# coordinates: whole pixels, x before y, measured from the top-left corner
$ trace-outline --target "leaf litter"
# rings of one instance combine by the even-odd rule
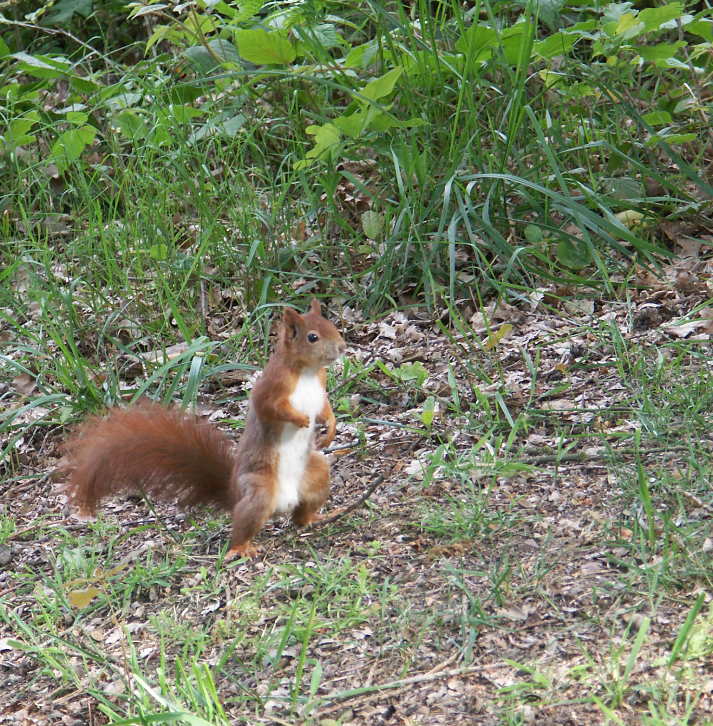
[[[694,574],[671,575],[664,590],[649,586],[662,564],[655,548],[638,547],[641,536],[662,537],[666,518],[681,527],[710,521],[710,488],[701,484],[687,499],[661,489],[652,521],[640,499],[622,494],[637,481],[637,468],[691,479],[691,452],[701,459],[693,467],[710,473],[710,411],[703,412],[700,431],[683,430],[655,442],[642,414],[637,364],[649,370],[659,358],[685,357],[679,369],[682,380],[712,376],[710,347],[713,268],[697,247],[654,279],[642,269],[623,303],[584,297],[562,286],[547,286],[515,303],[494,302],[481,310],[464,301],[459,309],[469,329],[449,325],[447,310],[438,321],[424,311],[399,312],[369,323],[355,310],[343,311],[356,374],[345,386],[334,378],[341,411],[349,411],[334,443],[331,509],[350,505],[379,473],[384,479],[362,506],[331,524],[298,532],[279,520],[260,535],[261,557],[218,568],[216,556],[229,531],[225,517],[203,529],[210,514],[177,512],[172,506],[117,499],[104,506],[105,536],[70,517],[60,488],[45,475],[55,464],[62,431],[23,436],[13,443],[19,475],[2,481],[2,514],[16,526],[0,553],[0,676],[0,723],[105,723],[91,689],[119,703],[129,690],[142,691],[127,665],[127,640],[148,683],[162,659],[181,657],[187,641],[197,643],[197,659],[216,669],[216,687],[231,723],[450,724],[500,724],[509,714],[523,724],[604,724],[608,707],[622,724],[640,723],[655,690],[668,688],[670,712],[681,716],[692,696],[691,721],[710,722],[713,706],[710,536],[682,558]],[[667,658],[699,592],[705,601],[692,645],[674,683]],[[164,561],[174,566],[128,590],[128,601],[111,603],[110,594],[135,566]],[[298,637],[276,638],[303,601],[314,604],[305,653]],[[51,647],[60,638],[75,680],[44,666],[33,650]],[[294,705],[295,678],[306,655],[310,671],[320,673],[309,699]],[[23,626],[55,608],[57,628],[35,643]],[[92,558],[88,575],[63,581],[55,576],[72,556]],[[201,407],[239,420],[245,406],[227,404],[224,388],[218,404],[206,395]],[[21,407],[29,382],[18,375],[13,405]],[[179,535],[196,528],[195,541],[187,550]],[[632,656],[636,633],[644,633],[639,651]],[[433,401],[430,418],[421,418],[427,400]]]

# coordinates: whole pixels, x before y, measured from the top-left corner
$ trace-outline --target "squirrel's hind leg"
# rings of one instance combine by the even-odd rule
[[[300,502],[291,515],[296,526],[301,527],[320,520],[322,516],[318,512],[328,497],[329,493],[330,466],[326,457],[319,452],[313,451],[310,455],[300,488]]]
[[[239,557],[253,557],[258,553],[258,549],[252,544],[252,540],[273,513],[272,489],[269,477],[262,476],[257,474],[245,474],[241,476],[240,490],[247,493],[238,500],[232,511],[232,526],[231,545],[226,555],[226,561]]]

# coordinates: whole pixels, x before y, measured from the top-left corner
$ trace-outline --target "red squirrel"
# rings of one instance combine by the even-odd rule
[[[235,454],[231,450],[231,440],[216,428],[199,423],[195,416],[151,402],[142,402],[132,407],[112,409],[106,417],[94,416],[82,423],[65,444],[64,464],[70,501],[85,515],[93,515],[101,499],[121,491],[141,491],[159,498],[175,500],[184,507],[204,503],[232,511],[232,535],[227,558],[257,554],[252,539],[272,515],[290,512],[297,527],[322,519],[318,511],[328,498],[330,469],[327,458],[317,450],[331,444],[337,424],[326,393],[326,367],[342,355],[347,347],[336,327],[321,315],[319,302],[313,299],[309,311],[303,315],[288,307],[284,308],[277,344],[264,370],[252,389],[246,425]],[[325,424],[326,432],[319,441],[315,441],[315,424]]]

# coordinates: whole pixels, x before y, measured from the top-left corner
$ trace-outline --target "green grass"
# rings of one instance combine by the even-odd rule
[[[173,532],[172,515],[157,511],[158,520],[132,524],[121,510],[80,531],[39,523],[32,539],[51,543],[49,565],[29,564],[11,574],[11,594],[0,609],[8,645],[37,664],[32,680],[38,689],[47,678],[90,696],[117,723],[131,713],[132,724],[179,713],[184,722],[252,722],[275,709],[286,718],[307,720],[360,696],[334,680],[334,659],[339,651],[356,653],[392,672],[371,694],[419,671],[424,656],[455,657],[464,669],[483,663],[483,638],[521,637],[520,623],[535,617],[567,645],[565,654],[522,657],[507,649],[500,660],[511,684],[494,690],[491,704],[502,723],[522,723],[537,713],[568,706],[594,722],[620,722],[633,704],[647,723],[691,723],[706,697],[700,667],[711,654],[710,615],[703,593],[711,589],[708,555],[701,549],[709,528],[683,490],[703,499],[712,461],[705,446],[707,381],[686,385],[697,356],[687,343],[673,345],[662,376],[660,361],[641,345],[624,340],[618,349],[602,334],[600,353],[627,352],[627,367],[613,366],[628,405],[596,413],[605,423],[640,422],[643,412],[659,412],[661,424],[610,436],[606,429],[585,431],[539,407],[544,392],[563,388],[539,376],[534,398],[520,410],[506,400],[510,419],[496,401],[497,391],[484,390],[481,399],[451,401],[461,419],[435,418],[429,429],[417,423],[405,432],[430,447],[428,470],[411,485],[409,500],[394,499],[388,511],[367,510],[308,538],[309,546],[298,545],[287,532],[265,536],[272,553],[259,566],[223,565],[205,527],[222,539],[223,524],[197,516],[198,529]],[[567,465],[566,454],[597,445],[606,473],[589,479],[578,497],[595,501],[552,516],[582,462]],[[393,521],[401,538],[426,537],[427,549],[413,558],[406,578],[394,560]],[[532,434],[580,440],[543,463],[530,452]],[[398,386],[416,402],[425,400],[417,381],[397,383],[384,373],[369,380],[370,391]],[[562,522],[594,506],[600,513],[580,542],[577,528]],[[596,639],[571,637],[571,597],[584,598],[574,632],[597,632]],[[648,452],[680,448],[685,435],[691,450],[676,454],[676,468]],[[479,372],[477,359],[472,370],[450,376],[456,391]],[[458,431],[471,437],[470,446],[435,444]],[[347,544],[361,533],[366,520],[373,538],[358,547]],[[593,561],[599,578],[584,586],[576,586]],[[24,595],[33,598],[21,616],[11,604]],[[578,334],[597,333],[597,327],[583,326]],[[366,381],[356,381],[351,390],[366,390]],[[528,426],[512,427],[513,413]],[[478,406],[479,417],[468,417],[470,406]],[[485,397],[493,402],[489,412],[480,405]],[[676,422],[676,436],[666,430]]]

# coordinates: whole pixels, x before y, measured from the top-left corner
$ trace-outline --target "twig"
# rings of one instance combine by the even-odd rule
[[[338,510],[337,512],[316,522],[311,526],[315,527],[320,526],[334,522],[345,515],[361,506],[384,480],[384,475],[378,475],[360,498],[348,506]]]
[[[335,453],[333,452],[348,450],[356,448],[359,444],[359,440],[356,439],[349,443],[334,445],[327,448],[323,449],[323,453],[328,454]]]
[[[427,676],[428,675],[439,673],[444,670],[447,666],[451,665],[461,654],[457,649],[453,654],[439,664],[435,666],[427,672]]]
[[[600,461],[605,460],[611,456],[632,455],[636,454],[647,455],[691,450],[686,446],[672,446],[668,447],[656,447],[649,449],[613,449],[609,451],[583,452],[577,453],[555,454],[542,455],[523,460],[523,463],[534,465],[550,463],[572,462]]]
[[[206,287],[205,279],[201,277],[199,281],[199,304],[201,316],[207,327],[208,319],[208,307]]]
[[[341,701],[363,695],[375,694],[380,695],[382,691],[406,688],[413,685],[445,678],[449,678],[467,674],[487,671],[495,667],[500,667],[499,662],[481,665],[471,666],[447,670],[433,671],[407,678],[372,686],[367,686],[329,694],[319,699],[320,703],[327,703],[331,701]],[[321,716],[335,710],[342,706],[334,705],[328,708],[317,707]]]

